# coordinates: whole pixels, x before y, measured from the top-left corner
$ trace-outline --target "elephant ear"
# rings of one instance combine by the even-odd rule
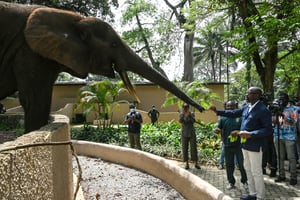
[[[80,20],[84,19],[84,17],[78,14],[72,12],[49,8],[38,8],[32,12],[28,19],[24,32],[26,41],[31,49],[38,54],[44,57],[55,61],[67,67],[84,78],[88,73],[88,68],[84,66],[88,65],[88,49],[82,38],[87,36],[79,30],[77,25]]]

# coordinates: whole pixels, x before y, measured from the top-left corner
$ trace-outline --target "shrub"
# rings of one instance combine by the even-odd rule
[[[178,122],[172,121],[171,122],[161,123],[157,125],[147,124],[143,124],[141,132],[141,141],[143,150],[150,153],[164,157],[178,159],[182,159],[180,135],[181,133],[181,126]],[[103,129],[100,127],[94,127],[86,124],[79,128],[72,127],[71,134],[72,139],[91,141],[128,147],[127,126],[118,125]],[[219,137],[213,133],[216,124],[208,124],[198,121],[195,125],[197,136],[199,159],[203,162],[211,162],[217,164],[219,153],[220,155],[221,142]]]

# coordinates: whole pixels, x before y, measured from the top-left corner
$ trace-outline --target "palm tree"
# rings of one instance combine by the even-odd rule
[[[200,37],[196,37],[195,39],[197,46],[195,46],[193,50],[194,54],[194,62],[195,66],[202,67],[204,62],[205,64],[206,62],[207,70],[206,68],[207,73],[205,76],[210,78],[211,80],[220,82],[223,73],[226,69],[222,68],[222,66],[225,66],[226,59],[222,59],[227,56],[226,55],[226,42],[222,39],[222,35],[219,33],[214,32],[211,30],[203,30],[201,33]],[[219,64],[219,70],[217,70],[217,64]]]
[[[200,104],[204,107],[206,108],[211,104],[213,100],[219,100],[220,98],[217,94],[211,91],[204,85],[199,81],[188,82],[186,81],[182,81],[178,82],[175,82],[176,85],[189,96],[194,99]],[[166,99],[164,103],[163,102],[163,107],[166,107],[172,105],[176,105],[177,103],[178,108],[181,108],[184,102],[182,101],[177,97],[168,92],[167,91]],[[192,108],[193,112],[196,109]]]
[[[196,70],[195,74],[201,74],[201,78],[204,78],[205,80],[222,82],[222,78],[226,78],[227,82],[227,76],[228,68],[235,70],[238,66],[234,59],[229,66],[228,59],[233,56],[238,52],[237,49],[230,45],[229,40],[231,39],[230,34],[226,33],[226,24],[218,22],[218,20],[213,20],[213,21],[201,30],[198,37],[195,37],[195,48],[194,46],[193,51],[195,70]]]
[[[103,121],[108,121],[102,124],[103,128],[110,125],[110,120],[113,116],[112,109],[115,106],[121,103],[130,103],[126,100],[122,100],[116,101],[116,97],[122,92],[127,90],[123,88],[123,84],[121,81],[115,84],[108,80],[102,80],[104,81],[94,82],[89,85],[85,86],[80,89],[78,97],[79,101],[78,105],[84,109],[84,114],[87,114],[94,110],[96,117],[95,115],[96,120]],[[97,123],[99,127],[101,123]]]

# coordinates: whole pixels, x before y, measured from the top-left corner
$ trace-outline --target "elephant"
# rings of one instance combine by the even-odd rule
[[[117,33],[109,24],[98,18],[94,17],[86,17],[74,12],[46,7],[37,5],[23,5],[14,3],[0,2],[0,89],[0,101],[18,90],[19,96],[19,100],[24,110],[25,133],[38,129],[47,124],[49,118],[53,85],[60,72],[67,72],[76,77],[85,78],[89,73],[101,75],[111,78],[115,77],[115,71],[119,74],[130,94],[137,99],[138,98],[127,75],[128,71],[138,74],[165,89],[179,98],[202,112],[204,108],[193,100],[182,91],[173,83],[154,69],[135,53],[121,38]]]

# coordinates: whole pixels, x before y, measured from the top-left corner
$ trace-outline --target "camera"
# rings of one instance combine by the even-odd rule
[[[136,117],[134,113],[133,113],[129,116],[134,119],[136,118]]]
[[[281,114],[283,112],[284,108],[285,107],[281,101],[274,101],[273,102],[271,93],[264,93],[261,98],[261,100],[268,108],[271,112],[273,114]]]
[[[268,107],[271,112],[274,113],[281,114],[283,112],[284,108],[283,104],[279,101],[273,101],[271,105],[268,106],[270,107]]]

